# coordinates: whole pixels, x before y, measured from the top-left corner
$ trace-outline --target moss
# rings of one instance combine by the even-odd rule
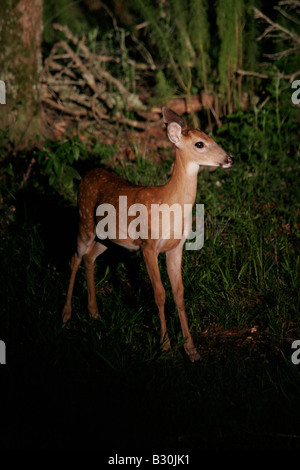
[[[41,0],[24,0],[20,1],[12,0],[8,0],[0,6],[0,16],[2,19],[0,33],[0,39],[1,47],[0,52],[1,74],[0,79],[4,81],[6,85],[6,105],[0,106],[0,121],[1,127],[9,126],[9,132],[11,140],[18,140],[30,130],[32,135],[31,123],[35,122],[34,128],[37,128],[39,79],[41,59],[41,34],[39,34],[38,27],[42,28],[42,5]]]

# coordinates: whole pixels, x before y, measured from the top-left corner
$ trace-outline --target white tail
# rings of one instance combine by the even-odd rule
[[[149,276],[153,287],[155,301],[158,308],[161,327],[161,341],[164,350],[170,348],[170,341],[167,333],[164,309],[165,299],[165,291],[162,284],[158,264],[158,253],[166,252],[167,269],[172,288],[174,300],[177,307],[185,344],[185,349],[192,361],[200,358],[194,345],[188,325],[184,303],[184,291],[181,272],[182,250],[186,238],[185,219],[181,224],[185,205],[192,207],[195,201],[197,188],[197,176],[200,165],[229,167],[233,164],[233,159],[207,135],[200,130],[186,127],[184,121],[175,113],[164,106],[163,116],[167,129],[168,138],[176,146],[176,156],[172,176],[165,185],[145,187],[131,184],[114,174],[103,169],[94,169],[85,176],[79,187],[78,204],[80,218],[77,245],[77,253],[73,256],[71,266],[71,275],[66,302],[63,311],[63,321],[66,322],[71,316],[71,299],[76,273],[83,257],[85,263],[88,292],[88,308],[91,318],[99,318],[94,283],[94,263],[96,258],[107,249],[105,242],[96,237],[97,224],[103,220],[104,209],[113,208],[113,220],[116,226],[109,236],[110,240],[130,250],[135,250],[141,248]],[[168,218],[170,223],[163,227],[161,219],[156,217],[157,228],[151,236],[153,204],[163,207],[162,213],[175,204],[179,212],[179,217]],[[142,208],[146,207],[146,214],[140,223],[145,223],[149,236],[133,236],[129,226],[133,219],[133,214]],[[127,207],[134,210],[124,219],[120,206],[120,196],[126,196]]]

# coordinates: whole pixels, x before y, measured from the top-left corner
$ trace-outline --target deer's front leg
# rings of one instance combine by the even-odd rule
[[[170,347],[170,342],[167,331],[166,327],[166,323],[164,310],[165,298],[165,291],[163,286],[161,280],[158,264],[157,254],[152,250],[148,248],[143,249],[143,254],[148,273],[153,287],[155,301],[158,308],[161,327],[161,343],[163,346],[163,350],[168,350]]]
[[[185,337],[186,341],[184,347],[190,358],[193,361],[200,359],[200,357],[195,347],[189,328],[186,314],[185,310],[184,297],[184,289],[182,279],[181,267],[182,263],[182,253],[183,241],[174,249],[166,253],[168,275],[171,283],[174,300],[177,307],[179,317],[181,325],[183,337]]]

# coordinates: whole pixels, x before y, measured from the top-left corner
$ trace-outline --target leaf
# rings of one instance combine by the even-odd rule
[[[79,158],[80,154],[80,150],[78,146],[76,145],[77,146],[73,146],[73,158],[77,161]]]
[[[80,180],[81,178],[81,177],[77,171],[73,168],[69,166],[68,166],[64,169],[64,173],[62,179],[63,184],[69,187],[73,187],[72,186],[73,184],[73,180],[76,179]],[[70,185],[71,183],[71,186]]]
[[[59,161],[60,160],[56,158],[56,156],[55,155],[53,159],[52,157],[52,160],[55,172],[59,177],[62,172],[62,170],[63,164]]]

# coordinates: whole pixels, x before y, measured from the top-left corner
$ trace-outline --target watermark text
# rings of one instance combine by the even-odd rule
[[[295,90],[292,94],[291,100],[294,105],[299,105],[300,103],[300,80],[294,80],[291,85],[292,89],[296,89]]]
[[[296,365],[300,364],[300,340],[294,340],[292,344],[292,349],[295,349],[291,356],[292,363]]]
[[[197,250],[201,249],[204,243],[204,204],[196,204],[194,216],[192,204],[182,204],[174,203],[171,205],[165,203],[146,205],[139,203],[134,203],[128,207],[127,200],[127,196],[119,196],[118,206],[106,203],[98,205],[96,212],[96,216],[100,219],[97,224],[96,229],[96,234],[99,239],[121,240],[132,239],[130,240],[145,239],[157,240],[178,239],[182,239],[189,240],[184,247],[188,250]],[[193,230],[193,220],[195,228]]]
[[[0,340],[0,364],[6,364],[6,346],[4,342],[5,341]]]
[[[0,80],[0,104],[6,104],[6,86],[4,81],[2,80]]]

